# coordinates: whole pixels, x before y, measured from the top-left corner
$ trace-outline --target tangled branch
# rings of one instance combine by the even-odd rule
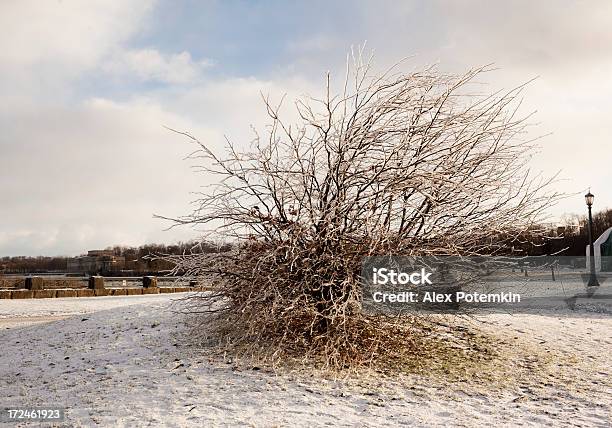
[[[193,214],[173,220],[178,224],[194,224],[240,242],[236,252],[217,257],[194,255],[169,257],[179,270],[205,279],[213,289],[197,297],[192,310],[208,314],[207,320],[223,343],[274,357],[287,353],[322,359],[332,368],[371,362],[388,351],[390,336],[406,338],[407,323],[367,316],[360,311],[359,271],[363,257],[374,255],[474,255],[507,253],[521,236],[541,220],[541,212],[560,196],[547,190],[552,181],[532,174],[527,165],[535,143],[527,134],[529,116],[518,115],[523,87],[487,95],[472,93],[477,78],[490,70],[486,67],[474,69],[460,76],[440,74],[435,68],[405,74],[393,68],[379,76],[372,76],[370,63],[358,56],[349,69],[342,91],[333,93],[329,74],[323,98],[302,98],[295,103],[300,122],[291,126],[281,118],[281,106],[263,98],[271,122],[264,135],[257,134],[247,151],[228,141],[226,154],[220,156],[188,133],[182,133],[199,145],[191,157],[205,170],[221,178],[209,191],[200,194]]]

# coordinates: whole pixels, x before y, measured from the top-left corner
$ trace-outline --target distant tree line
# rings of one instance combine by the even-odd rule
[[[54,257],[38,256],[34,257],[22,256],[17,256],[15,257],[4,257],[0,258],[0,273],[10,273],[14,274],[31,273],[64,272],[66,269],[68,257],[58,256]]]
[[[194,242],[180,242],[176,244],[148,244],[137,247],[125,246],[119,246],[107,247],[106,250],[112,251],[112,255],[124,257],[125,261],[124,269],[137,273],[151,273],[158,272],[172,268],[166,261],[156,259],[154,255],[178,255],[196,253],[209,253],[224,252],[232,249],[229,243]],[[0,273],[9,274],[44,273],[61,273],[66,272],[69,257],[63,256],[5,256],[0,259]]]
[[[525,236],[524,243],[518,245],[524,254],[536,256],[541,255],[580,256],[585,256],[588,243],[588,216],[571,215],[565,217],[558,226],[548,231],[546,238],[541,236],[532,240],[530,236]],[[593,240],[595,240],[609,228],[612,227],[612,209],[607,209],[593,214]]]
[[[584,256],[586,247],[588,243],[588,220],[586,215],[569,215],[562,220],[559,226],[548,231],[547,237],[542,237],[541,233],[530,235],[528,231],[518,239],[515,249],[518,254],[535,256],[556,254],[563,256]],[[117,256],[121,256],[125,258],[127,269],[136,273],[157,272],[173,268],[163,260],[156,260],[153,255],[178,255],[196,253],[209,253],[224,252],[231,249],[231,244],[225,243],[217,244],[209,242],[198,242],[192,241],[173,244],[148,244],[137,247],[125,246],[116,246],[105,248]],[[0,273],[11,274],[38,273],[60,273],[65,272],[69,257],[61,256],[37,256],[33,257],[23,256],[5,256],[0,259]],[[607,209],[593,214],[593,240],[598,237],[612,226],[612,209]]]
[[[231,245],[226,243],[217,244],[205,241],[201,242],[180,242],[176,244],[169,245],[161,244],[148,244],[138,247],[117,246],[106,248],[116,256],[123,257],[124,261],[123,266],[121,271],[114,271],[103,272],[107,275],[138,275],[153,274],[172,270],[175,266],[163,257],[164,256],[191,254],[206,254],[224,252],[231,250]]]
[[[177,255],[193,253],[209,253],[224,252],[231,249],[231,244],[225,243],[219,243],[190,241],[188,242],[180,242],[176,244],[146,244],[138,247],[120,246],[107,247],[106,250],[110,250],[116,256],[122,256],[127,260],[139,260],[152,255],[160,255],[162,254]]]

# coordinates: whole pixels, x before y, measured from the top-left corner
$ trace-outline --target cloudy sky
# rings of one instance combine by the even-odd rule
[[[71,255],[116,244],[137,245],[152,242],[172,242],[198,237],[191,229],[163,230],[169,225],[152,217],[153,213],[174,216],[188,213],[191,193],[207,180],[193,173],[184,158],[194,147],[185,139],[166,130],[164,126],[190,131],[213,147],[222,147],[224,134],[238,143],[250,139],[250,124],[260,128],[265,122],[259,92],[277,96],[321,93],[324,74],[329,70],[340,79],[347,50],[366,41],[380,67],[410,55],[408,70],[437,62],[443,71],[459,71],[493,62],[500,69],[487,77],[491,90],[510,88],[538,76],[526,92],[524,111],[537,110],[538,134],[552,134],[541,141],[542,148],[533,161],[534,168],[550,175],[561,169],[564,180],[557,185],[562,192],[579,192],[550,210],[551,215],[585,211],[581,192],[591,185],[598,209],[612,205],[612,4],[608,1],[322,1],[286,2],[278,1],[6,0],[0,1],[0,100],[0,255]]]

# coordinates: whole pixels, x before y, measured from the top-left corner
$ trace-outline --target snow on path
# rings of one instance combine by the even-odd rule
[[[544,346],[575,355],[578,362],[572,367],[560,367],[544,386],[538,378],[524,380],[519,390],[487,391],[485,385],[478,391],[463,385],[442,385],[418,377],[412,385],[388,385],[381,389],[300,375],[276,375],[264,370],[238,369],[232,365],[209,361],[202,353],[181,343],[187,326],[185,317],[174,312],[176,304],[164,296],[142,296],[141,304],[135,305],[119,300],[107,303],[100,297],[73,307],[51,308],[32,303],[29,309],[38,316],[52,309],[56,315],[76,310],[89,313],[49,323],[0,331],[0,405],[60,406],[67,408],[65,427],[111,426],[116,427],[152,426],[182,427],[197,426],[483,426],[610,426],[611,387],[609,353],[612,342],[612,317],[565,317],[526,315],[487,315],[488,325],[509,335],[521,335],[544,342]],[[1,307],[2,313],[23,316],[28,310]],[[108,310],[97,310],[106,305],[116,307]]]
[[[0,318],[8,318],[16,316],[37,316],[70,315],[93,312],[132,305],[139,304],[147,304],[159,302],[166,302],[170,300],[178,300],[190,293],[166,293],[162,294],[139,295],[129,296],[114,296],[92,297],[35,299],[4,299],[0,300]]]
[[[161,294],[126,296],[115,296],[93,297],[36,299],[0,299],[0,330],[20,326],[43,322],[47,322],[66,318],[70,316],[89,313],[138,304],[148,304],[178,300],[190,293],[170,293]]]

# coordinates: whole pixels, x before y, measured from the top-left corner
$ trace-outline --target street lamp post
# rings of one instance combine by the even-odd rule
[[[596,274],[595,261],[593,240],[592,233],[593,235],[592,226],[592,211],[591,211],[594,198],[594,195],[589,191],[585,196],[586,203],[588,208],[588,230],[590,262],[590,275],[587,287],[599,286],[600,285],[597,279]]]

